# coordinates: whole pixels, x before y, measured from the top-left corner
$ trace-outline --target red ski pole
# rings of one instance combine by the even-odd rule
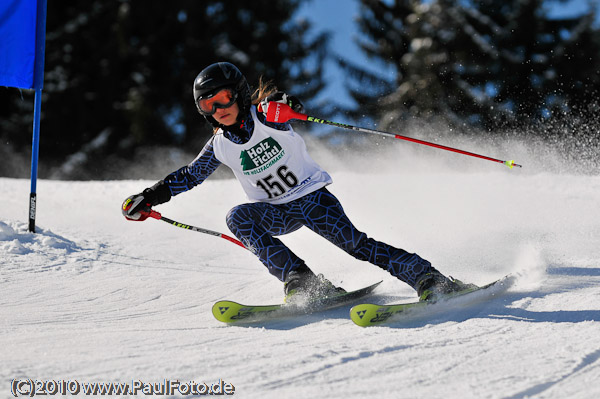
[[[267,121],[279,123],[284,123],[294,119],[329,125],[346,129],[384,136],[404,140],[445,150],[482,159],[503,164],[512,169],[515,166],[521,168],[523,165],[516,164],[514,160],[505,161],[474,153],[446,146],[393,133],[384,132],[340,123],[318,118],[297,112],[287,105],[279,102],[270,102],[268,107],[267,116]]]
[[[218,232],[189,225],[184,224],[162,216],[159,212],[152,210],[148,216],[158,220],[161,220],[174,226],[182,228],[188,230],[190,230],[222,238],[240,246],[247,249],[243,243],[234,238]]]

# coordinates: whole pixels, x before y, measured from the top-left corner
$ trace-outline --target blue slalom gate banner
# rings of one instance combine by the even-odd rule
[[[41,102],[43,84],[44,66],[47,0],[1,0],[0,5],[0,86],[5,86],[35,90],[32,154],[31,181],[31,186],[29,206],[29,231],[35,232],[36,194],[39,147],[39,141]]]
[[[36,51],[37,0],[3,0],[0,5],[0,85],[28,89],[34,88],[34,70]]]

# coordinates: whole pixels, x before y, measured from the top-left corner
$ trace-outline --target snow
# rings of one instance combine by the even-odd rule
[[[330,170],[335,182],[330,187],[357,226],[375,238],[421,254],[446,274],[480,285],[513,272],[519,278],[509,290],[487,301],[424,317],[417,316],[385,326],[366,328],[355,326],[348,317],[349,307],[288,319],[241,326],[227,326],[214,320],[210,310],[215,301],[226,298],[259,305],[282,301],[282,287],[250,253],[220,238],[173,227],[159,221],[127,222],[119,211],[125,197],[151,185],[156,181],[38,181],[37,234],[28,234],[26,225],[29,185],[27,180],[0,178],[0,344],[0,392],[8,398],[13,379],[159,383],[167,379],[211,384],[222,380],[235,386],[235,396],[242,398],[417,398],[591,398],[600,397],[600,216],[600,176],[558,171],[562,164],[534,156],[521,145],[506,149],[486,149],[488,155],[508,153],[525,167],[518,169],[430,149],[417,151],[411,144],[393,144],[384,152],[356,155],[342,152],[313,151],[316,160]],[[350,290],[384,279],[369,301],[387,303],[415,300],[413,290],[376,267],[354,259],[303,228],[282,239],[316,271]],[[209,179],[201,186],[156,208],[173,220],[229,234],[224,221],[228,209],[245,200],[237,181]]]

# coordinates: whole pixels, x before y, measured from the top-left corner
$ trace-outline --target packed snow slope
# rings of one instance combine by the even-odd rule
[[[517,144],[504,148],[465,148],[498,157],[514,158],[524,169],[510,169],[502,165],[408,144],[389,144],[385,151],[327,153],[313,148],[313,157],[331,172],[335,183],[330,186],[357,227],[373,237],[422,255],[444,273],[480,285],[511,273],[519,277],[509,290],[484,302],[439,313],[416,316],[383,327],[360,328],[348,319],[349,306],[321,313],[243,326],[227,326],[216,321],[210,312],[214,302],[226,298],[252,304],[278,303],[283,299],[282,283],[273,278],[251,253],[219,238],[174,227],[160,221],[128,222],[120,214],[121,201],[165,176],[170,170],[153,180],[72,182],[41,180],[38,185],[37,234],[27,233],[29,181],[0,178],[0,397],[10,397],[13,379],[131,383],[162,383],[166,380],[212,384],[221,380],[235,387],[234,397],[248,398],[599,398],[600,386],[600,176],[560,169],[566,164]],[[316,271],[349,290],[384,280],[368,302],[391,303],[415,300],[415,291],[377,267],[358,261],[304,228],[282,239]],[[224,218],[230,208],[246,200],[236,180],[212,179],[156,208],[167,218],[229,234]]]

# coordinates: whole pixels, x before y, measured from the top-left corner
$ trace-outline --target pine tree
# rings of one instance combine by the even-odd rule
[[[298,0],[244,1],[240,0],[218,1],[174,0],[157,7],[140,0],[98,0],[82,1],[66,0],[58,4],[48,4],[47,33],[40,158],[43,165],[52,159],[55,164],[63,163],[65,158],[77,154],[78,165],[95,164],[95,174],[80,175],[74,172],[68,177],[101,177],[109,168],[115,168],[114,162],[106,162],[109,156],[131,157],[138,147],[154,145],[184,145],[196,152],[211,133],[210,128],[196,110],[192,94],[192,81],[203,68],[216,61],[228,61],[237,64],[253,86],[261,75],[306,101],[323,88],[323,60],[327,43],[327,35],[319,35],[307,43],[308,22],[296,20],[294,14],[302,1]],[[4,88],[0,94],[0,103],[6,106],[0,110],[1,138],[14,149],[27,151],[31,133],[32,93]],[[47,177],[49,168],[41,166],[40,177]]]
[[[397,80],[383,97],[354,92],[354,96],[362,107],[366,103],[377,104],[373,109],[387,126],[413,117],[428,120],[442,118],[451,124],[473,126],[490,130],[518,125],[531,120],[542,121],[560,110],[565,111],[589,100],[598,87],[598,71],[600,67],[598,36],[592,25],[594,13],[580,18],[549,19],[546,12],[546,2],[539,0],[496,0],[464,1],[438,0],[426,3],[398,0],[391,3],[363,0],[360,25],[368,40],[360,44],[369,55],[394,65],[397,71]]]

